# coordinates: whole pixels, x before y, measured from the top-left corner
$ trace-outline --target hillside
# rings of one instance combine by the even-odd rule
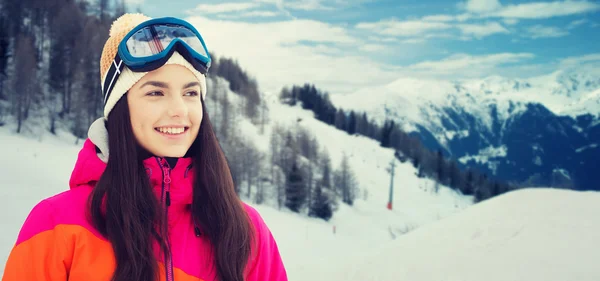
[[[259,128],[242,116],[235,117],[239,132],[245,142],[252,142],[262,153],[269,154],[269,132],[275,124],[291,127],[296,126],[306,128],[316,136],[320,145],[328,150],[334,168],[338,167],[344,153],[348,155],[351,168],[355,174],[359,193],[352,207],[339,201],[339,208],[329,221],[307,217],[305,213],[295,213],[283,207],[280,211],[271,199],[262,204],[255,204],[255,196],[246,197],[244,183],[241,198],[261,211],[279,244],[291,280],[306,280],[315,276],[335,276],[337,269],[344,268],[347,262],[360,257],[360,251],[369,251],[386,245],[403,234],[462,210],[472,204],[472,197],[459,195],[453,190],[443,186],[435,194],[433,180],[417,178],[415,169],[408,163],[397,163],[394,181],[394,207],[391,211],[386,208],[389,193],[390,175],[385,171],[393,157],[393,150],[381,148],[378,142],[363,137],[351,136],[312,118],[312,113],[299,108],[279,104],[272,95],[268,100],[270,122],[266,123],[264,133],[260,134]],[[23,135],[15,135],[13,123],[0,128],[0,139],[3,144],[0,151],[9,161],[2,161],[0,165],[0,193],[7,203],[1,206],[3,234],[0,238],[0,264],[4,264],[24,219],[33,206],[43,198],[65,190],[81,143],[77,144],[74,136],[61,132],[58,137],[45,132],[42,127],[28,125]],[[226,80],[210,80],[209,89],[216,95],[225,93],[233,106],[243,104],[243,98],[229,91]],[[271,197],[275,191],[272,185],[265,187]],[[217,111],[218,107],[211,108],[213,104],[208,106],[208,110]],[[332,265],[331,260],[339,261]],[[215,115],[215,123],[219,122]]]
[[[515,280],[541,280],[554,281],[570,280],[591,281],[600,279],[600,271],[596,263],[600,258],[596,234],[600,229],[597,218],[600,213],[600,192],[581,192],[551,189],[523,189],[501,195],[476,205],[462,212],[437,223],[425,226],[404,236],[388,248],[368,255],[338,280],[375,280],[379,281],[404,280],[416,280],[420,281],[447,280],[475,281],[480,280],[498,281]]]
[[[511,79],[495,76],[482,79],[454,81],[403,77],[389,84],[373,88],[361,89],[351,95],[331,95],[332,102],[343,109],[367,113],[369,117],[382,123],[387,119],[397,121],[403,129],[418,135],[426,146],[433,150],[441,149],[447,155],[468,166],[475,167],[495,177],[521,185],[558,187],[597,190],[600,180],[591,176],[594,164],[591,160],[600,156],[600,149],[596,148],[598,142],[600,102],[598,94],[600,89],[600,71],[596,68],[587,67],[583,69],[563,69],[547,75],[526,79]],[[587,147],[585,155],[578,152]]]

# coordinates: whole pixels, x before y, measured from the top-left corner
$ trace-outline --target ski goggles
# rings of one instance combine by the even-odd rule
[[[202,37],[195,27],[183,20],[171,17],[166,17],[149,20],[140,24],[130,31],[119,44],[117,54],[113,63],[107,73],[103,90],[105,104],[117,79],[125,65],[133,72],[148,72],[159,68],[166,63],[172,54],[176,51],[182,55],[193,67],[201,73],[206,75],[211,65],[211,59],[205,43]]]

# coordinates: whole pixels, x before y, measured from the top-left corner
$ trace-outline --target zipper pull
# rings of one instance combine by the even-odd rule
[[[171,179],[169,173],[169,168],[165,167],[163,169],[164,179],[164,183],[168,184],[171,183]]]
[[[199,228],[196,226],[195,225],[194,229],[196,237],[200,237],[201,236],[201,232]]]
[[[168,208],[171,204],[170,193],[170,191],[166,191],[166,205]]]

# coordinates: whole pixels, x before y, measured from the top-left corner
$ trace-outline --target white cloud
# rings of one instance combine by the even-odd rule
[[[373,34],[368,37],[353,37],[355,30],[342,28],[338,26],[321,22],[308,20],[292,20],[264,23],[249,23],[210,19],[203,17],[190,17],[189,21],[196,26],[203,35],[210,51],[218,57],[223,56],[235,59],[257,80],[262,91],[278,92],[282,87],[307,82],[313,83],[333,94],[353,92],[357,89],[389,83],[402,76],[449,78],[453,79],[468,78],[479,78],[497,74],[520,75],[538,74],[549,69],[536,67],[526,63],[535,55],[528,53],[506,53],[483,55],[455,54],[441,60],[428,60],[406,66],[400,66],[375,62],[372,58],[372,54],[391,50],[389,43],[402,44],[403,53],[407,57],[417,57],[425,45],[420,44],[429,38],[458,36],[442,30],[426,34],[421,37],[392,37]],[[592,60],[591,56],[579,60]]]
[[[508,18],[533,19],[541,19],[562,16],[566,16],[592,12],[600,10],[600,4],[587,1],[579,1],[565,0],[567,1],[543,2],[528,3],[513,5],[509,5],[489,15]]]
[[[367,52],[379,52],[387,49],[387,46],[379,44],[364,44],[359,47],[360,50]]]
[[[503,22],[508,25],[514,25],[518,23],[519,21],[518,19],[512,18],[506,18],[502,20],[504,21]]]
[[[456,16],[439,14],[440,15],[432,15],[423,17],[422,20],[427,21],[437,21],[444,22],[453,21],[457,18],[454,17]]]
[[[457,38],[457,36],[449,33],[429,33],[431,34],[426,34],[422,37],[426,39],[439,38],[443,38],[450,39]]]
[[[588,20],[586,19],[580,19],[578,20],[573,21],[566,27],[569,29],[573,29],[579,26],[588,22]]]
[[[222,19],[231,19],[242,18],[257,17],[261,17],[265,18],[270,17],[274,17],[279,15],[279,13],[271,11],[250,11],[246,12],[230,14],[219,14],[218,17]]]
[[[421,43],[426,39],[439,38],[454,39],[466,41],[496,34],[507,34],[511,32],[498,22],[474,23],[469,23],[447,22],[449,16],[445,15],[436,15],[417,20],[400,21],[393,19],[382,20],[378,22],[365,22],[357,24],[355,27],[360,30],[365,30],[388,37],[390,36],[401,37],[410,37],[400,42],[404,43]]]
[[[323,1],[315,0],[304,0],[302,1],[286,1],[285,5],[289,8],[295,10],[304,10],[308,11],[321,10],[333,10],[334,8],[335,7],[326,6],[321,3]]]
[[[324,55],[333,56],[338,56],[343,53],[343,50],[337,47],[329,45],[323,44],[317,44],[317,45],[309,47],[305,46],[300,46],[303,48],[307,48],[311,49],[309,51],[313,53],[324,54]]]
[[[235,12],[244,11],[256,8],[260,6],[260,3],[244,2],[241,3],[231,3],[209,4],[200,4],[195,7],[194,12],[198,12],[206,14],[215,14],[220,13]]]
[[[502,65],[520,62],[534,57],[534,55],[530,53],[501,53],[497,54],[474,56],[466,54],[459,54],[453,55],[445,59],[437,61],[425,61],[409,66],[410,69],[418,72],[423,71],[433,74],[455,74],[458,72],[470,76],[466,74],[472,74],[488,72]]]
[[[273,17],[278,15],[278,13],[277,12],[269,11],[251,11],[241,14],[245,17]]]
[[[283,14],[291,18],[296,18],[285,8],[284,4],[284,0],[255,0],[256,2],[263,3],[271,4],[275,6],[277,10],[278,10]]]
[[[425,16],[421,18],[422,21],[435,22],[464,22],[474,18],[478,18],[479,17],[469,13],[464,13],[462,14],[455,15],[441,14],[431,15]]]
[[[417,44],[424,43],[425,41],[425,39],[419,38],[415,38],[411,39],[408,39],[401,41],[402,43],[409,44]]]
[[[584,56],[569,57],[565,58],[560,61],[560,65],[563,67],[579,66],[580,65],[586,64],[591,62],[594,63],[600,63],[600,53],[593,53],[595,54],[582,55]]]
[[[494,11],[500,8],[501,6],[500,2],[497,0],[469,0],[464,3],[460,5],[464,7],[465,11],[466,10],[473,13],[482,13]]]
[[[510,33],[507,29],[498,23],[496,22],[489,22],[485,24],[458,24],[457,27],[461,30],[463,34],[473,36],[479,38],[487,36],[498,33]]]
[[[386,20],[382,20],[378,22],[365,22],[357,24],[355,28],[367,30],[383,35],[398,36],[410,36],[419,35],[425,32],[431,31],[448,29],[452,28],[452,25],[441,22],[432,22],[417,20],[403,21],[399,21],[395,19],[390,19]]]
[[[308,82],[314,83],[334,93],[347,92],[363,87],[386,83],[398,77],[396,73],[388,69],[395,67],[376,63],[369,58],[370,54],[357,53],[356,49],[365,44],[361,38],[356,38],[348,34],[348,30],[331,24],[309,20],[292,20],[264,23],[249,23],[211,19],[197,16],[188,18],[188,21],[195,25],[202,34],[210,51],[218,57],[223,56],[235,59],[257,79],[261,90],[278,91],[284,86]]]
[[[361,30],[367,30],[380,35],[402,37],[412,37],[407,40],[402,41],[408,43],[422,42],[423,39],[438,38],[449,38],[467,41],[476,38],[480,38],[498,33],[507,34],[511,32],[498,22],[472,23],[461,23],[471,17],[462,15],[456,16],[438,14],[440,15],[436,15],[426,16],[420,19],[400,21],[394,18],[382,20],[375,22],[365,22],[359,23],[354,27]]]
[[[459,2],[458,7],[460,10],[464,10],[471,14],[471,17],[477,17],[481,18],[490,17],[495,17],[521,19],[542,19],[561,16],[566,16],[594,12],[600,10],[600,4],[589,0],[567,0],[548,2],[536,2],[516,4],[507,5],[503,5],[497,0],[468,0],[465,2]]]
[[[336,6],[325,5],[322,0],[277,0],[254,0],[258,2],[271,4],[276,6],[280,11],[284,11],[287,15],[289,13],[288,9],[293,10],[315,11],[318,10],[334,10],[338,8],[342,4],[347,4],[344,2],[335,2]]]
[[[456,16],[456,20],[460,22],[463,22],[468,20],[474,17],[470,14],[466,13],[463,14],[459,14],[461,15]]]
[[[527,28],[527,36],[533,38],[533,39],[542,38],[553,38],[566,36],[570,33],[566,31],[556,27],[544,26],[540,25],[536,25],[531,27]]]
[[[395,37],[382,37],[374,35],[371,35],[367,37],[369,42],[379,42],[390,43],[394,43],[399,42],[399,39]]]

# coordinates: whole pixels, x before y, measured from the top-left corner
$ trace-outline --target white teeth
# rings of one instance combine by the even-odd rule
[[[158,130],[159,131],[166,134],[180,134],[184,132],[186,130],[183,128],[157,128]]]

